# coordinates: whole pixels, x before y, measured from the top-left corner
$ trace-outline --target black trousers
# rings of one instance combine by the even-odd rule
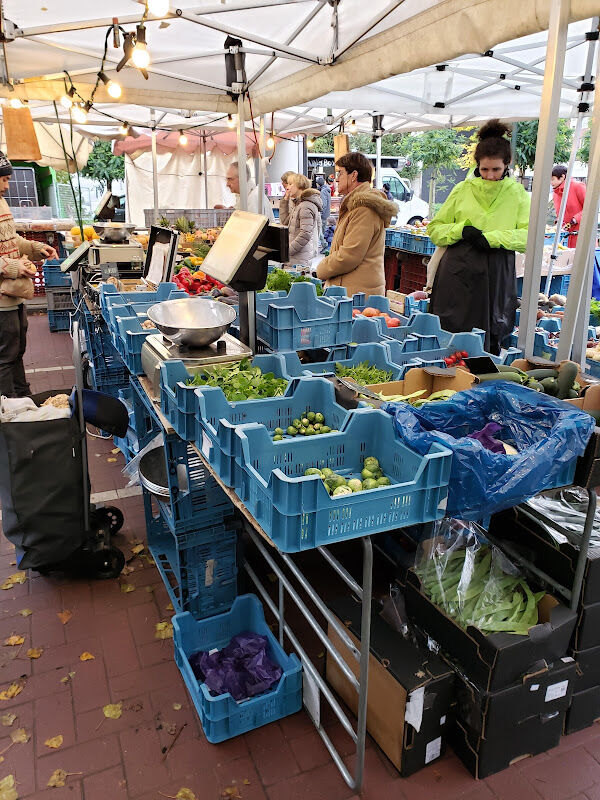
[[[17,309],[6,311],[0,310],[0,394],[9,397],[25,397],[31,394],[30,388],[26,379],[23,358],[26,347],[26,337],[28,324],[25,304],[21,303]]]

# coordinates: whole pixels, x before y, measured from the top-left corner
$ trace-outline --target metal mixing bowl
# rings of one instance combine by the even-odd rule
[[[234,308],[214,300],[206,298],[197,297],[169,300],[153,305],[147,310],[147,316],[164,336],[175,344],[190,348],[196,348],[203,347],[217,340],[236,318],[236,312]]]
[[[98,233],[102,241],[109,243],[122,243],[128,241],[132,232],[136,226],[128,223],[113,223],[97,222],[92,224],[95,232]]]

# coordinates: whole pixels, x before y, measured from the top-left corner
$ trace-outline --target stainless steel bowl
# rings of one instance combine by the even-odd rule
[[[138,469],[141,484],[150,492],[157,497],[161,499],[168,498],[170,495],[164,449],[162,445],[147,451],[139,461]]]
[[[113,223],[97,222],[92,224],[95,232],[99,234],[101,240],[110,243],[120,243],[127,242],[136,225],[128,223]]]
[[[151,306],[146,313],[148,317],[165,337],[174,343],[189,348],[197,348],[206,346],[217,340],[226,330],[236,317],[235,309],[227,305],[208,298],[195,297],[197,298],[184,298],[165,301]]]

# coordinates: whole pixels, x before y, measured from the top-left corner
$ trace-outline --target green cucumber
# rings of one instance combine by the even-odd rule
[[[547,378],[557,378],[559,373],[557,369],[538,368],[540,369],[534,369],[527,372],[528,376],[537,380],[541,380]]]
[[[568,393],[572,389],[577,377],[579,370],[579,365],[571,361],[565,361],[560,366],[557,382],[557,399],[564,399],[568,397]]]
[[[502,372],[500,373],[496,373],[482,374],[477,376],[480,382],[494,380],[502,380],[515,382],[520,383],[522,382],[523,376],[518,373],[514,372]]]
[[[557,386],[557,379],[554,377],[547,377],[541,380],[541,384],[545,393],[551,396],[556,396],[558,387]]]

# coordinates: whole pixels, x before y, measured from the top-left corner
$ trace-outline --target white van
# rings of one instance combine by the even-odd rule
[[[386,167],[381,167],[381,178],[377,183],[377,188],[382,189],[383,184],[388,184],[393,198],[399,205],[399,212],[397,218],[391,222],[397,225],[413,224],[417,221],[422,221],[428,217],[429,207],[427,203],[418,197],[414,197],[414,193],[410,185],[409,181],[401,177],[395,169]]]

